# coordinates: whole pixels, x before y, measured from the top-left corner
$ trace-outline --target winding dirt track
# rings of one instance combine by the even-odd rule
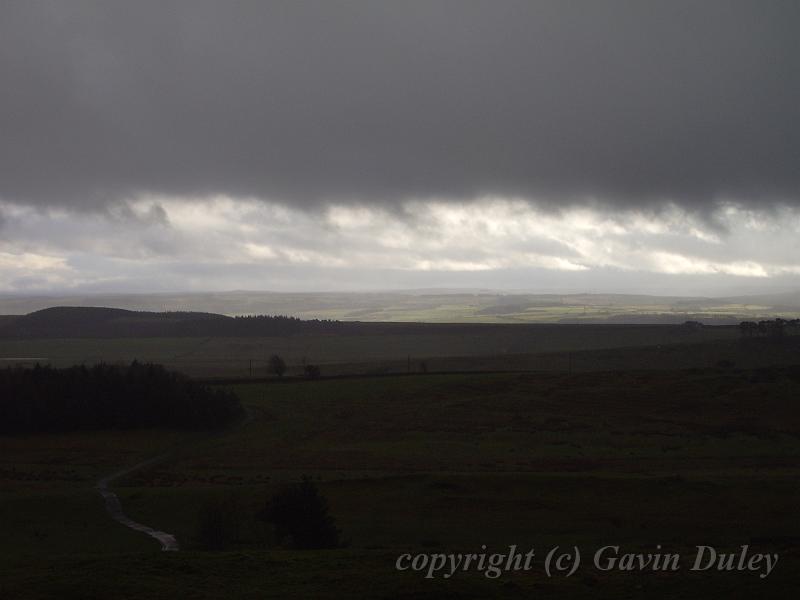
[[[179,543],[174,535],[153,528],[135,521],[126,516],[123,510],[118,496],[110,490],[109,484],[119,478],[140,469],[162,461],[172,455],[175,449],[173,449],[109,475],[99,480],[95,487],[104,499],[107,512],[114,520],[131,529],[147,534],[160,542],[162,551],[179,551]],[[244,414],[243,418],[229,429],[212,435],[208,439],[224,435],[245,426],[253,420],[253,414],[247,406],[243,406]]]
[[[179,545],[175,536],[165,532],[156,530],[151,527],[135,522],[124,514],[120,501],[116,494],[109,489],[109,484],[116,479],[134,471],[165,459],[169,453],[165,453],[142,462],[107,476],[98,481],[96,488],[105,501],[106,510],[113,519],[125,526],[148,535],[160,542],[162,551],[179,551]]]

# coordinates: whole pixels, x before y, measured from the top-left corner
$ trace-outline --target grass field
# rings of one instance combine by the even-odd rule
[[[0,339],[0,365],[42,362],[60,366],[84,363],[146,361],[159,363],[195,376],[232,376],[265,375],[268,356],[278,354],[285,358],[292,372],[299,372],[304,361],[322,365],[324,373],[365,373],[386,369],[394,371],[419,370],[420,361],[449,360],[438,368],[450,370],[475,369],[474,361],[494,356],[502,363],[509,357],[591,351],[615,348],[635,348],[738,340],[740,335],[736,327],[716,326],[694,330],[672,325],[536,325],[530,326],[454,325],[450,326],[430,326],[429,334],[416,328],[407,332],[374,334],[300,335],[266,338],[170,338]],[[531,370],[543,368],[532,358],[518,368]],[[564,359],[555,363],[555,368],[564,369]],[[472,363],[457,364],[463,359],[473,359]]]
[[[15,557],[48,554],[69,554],[78,549],[84,552],[102,552],[152,549],[152,543],[143,536],[113,523],[105,512],[102,500],[94,489],[96,481],[124,466],[138,462],[158,452],[190,442],[197,435],[158,430],[129,432],[118,431],[16,436],[0,436],[0,521],[4,524],[0,555],[5,561]]]
[[[158,431],[2,438],[3,522],[9,524],[0,547],[6,559],[0,573],[5,598],[185,597],[190,598],[339,597],[434,598],[446,593],[456,597],[515,597],[547,594],[562,597],[661,597],[785,597],[800,584],[796,508],[800,500],[800,411],[795,410],[800,384],[796,370],[713,370],[564,374],[442,374],[234,385],[253,417],[248,424],[218,436],[184,435]],[[660,544],[674,552],[687,553],[698,543],[732,550],[743,544],[781,555],[781,563],[766,581],[748,573],[604,573],[585,566],[570,580],[548,579],[540,570],[489,579],[473,572],[444,582],[393,569],[400,552],[474,552],[483,544],[500,551],[511,544],[542,549],[558,545],[578,545],[587,552],[609,543],[644,552]],[[349,546],[340,550],[305,552],[275,548],[263,524],[251,518],[276,488],[305,474],[317,481]],[[162,555],[156,543],[109,520],[91,489],[94,478],[169,447],[176,448],[172,459],[131,475],[115,487],[127,512],[137,520],[176,534],[184,549],[177,555]],[[212,498],[222,498],[244,515],[241,530],[226,552],[199,552],[195,545],[198,512]]]

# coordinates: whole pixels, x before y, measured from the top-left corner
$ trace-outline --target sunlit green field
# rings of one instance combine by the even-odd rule
[[[356,311],[346,308],[315,309],[298,313],[302,317],[347,320],[406,322],[453,323],[538,323],[549,324],[563,322],[575,323],[630,322],[651,322],[678,323],[684,320],[729,321],[756,320],[778,316],[789,319],[800,317],[798,309],[776,309],[768,305],[736,303],[705,303],[701,305],[680,306],[655,300],[649,303],[628,305],[588,298],[586,303],[519,304],[497,305],[477,298],[471,301],[460,298],[454,302],[409,302]]]

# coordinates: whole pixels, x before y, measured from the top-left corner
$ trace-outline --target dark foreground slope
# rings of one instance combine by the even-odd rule
[[[115,488],[131,517],[176,534],[183,547],[179,553],[161,553],[157,544],[108,520],[90,487],[98,474],[141,459],[140,454],[159,450],[176,432],[127,432],[0,437],[0,482],[6,517],[0,547],[0,590],[5,598],[195,598],[199,600],[286,598],[587,598],[792,598],[800,584],[798,459],[800,455],[800,372],[795,368],[759,370],[724,369],[560,374],[460,374],[254,383],[231,386],[253,417],[248,423],[176,453],[174,458],[133,474]],[[305,475],[313,477],[349,547],[308,552],[280,546],[257,516],[274,492]],[[537,551],[531,570],[504,572],[493,580],[477,569],[427,579],[425,571],[396,570],[397,558],[404,554],[507,552],[510,545]],[[767,577],[762,567],[751,571],[690,570],[697,545],[707,545],[720,552],[777,553],[781,559]],[[619,546],[624,553],[667,551],[681,555],[679,571],[599,569],[592,562],[593,553],[604,546]],[[203,550],[195,543],[203,508],[224,501],[240,520],[223,523],[223,550]],[[546,575],[544,564],[549,549],[578,547],[584,558],[574,576]]]

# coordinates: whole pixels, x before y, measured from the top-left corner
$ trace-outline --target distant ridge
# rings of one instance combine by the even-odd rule
[[[275,315],[228,316],[214,313],[182,311],[170,312],[152,312],[103,307],[82,307],[61,306],[43,309],[20,316],[1,316],[0,321],[0,339],[113,338],[192,337],[259,337],[282,336],[308,333],[325,334],[346,333],[375,335],[390,332],[421,333],[439,332],[458,333],[475,326],[496,327],[518,327],[514,325],[378,322],[343,321],[314,319],[304,320],[294,317]]]
[[[51,307],[20,316],[0,318],[0,337],[5,338],[148,337],[225,336],[284,334],[301,327],[301,320],[282,316],[230,317],[213,313],[195,312],[151,312],[102,307]]]
[[[262,315],[288,315],[307,321],[317,319],[346,322],[504,323],[681,323],[687,320],[699,320],[706,324],[735,324],[743,320],[758,320],[778,317],[793,318],[800,316],[800,292],[719,298],[586,293],[548,294],[479,290],[404,290],[395,292],[325,292],[313,293],[295,292],[204,292],[133,294],[105,294],[58,296],[28,296],[0,294],[0,329],[11,320],[1,315],[21,315],[52,307],[105,307],[158,314],[167,313],[178,319],[181,311],[231,316]]]
[[[315,319],[303,320],[295,317],[258,315],[232,317],[213,313],[181,311],[175,312],[152,312],[103,307],[51,307],[19,316],[0,316],[0,339],[113,338],[196,337],[227,337],[234,338],[283,336],[309,334],[333,335],[338,334],[364,335],[401,334],[435,334],[474,335],[478,332],[527,329],[532,332],[544,327],[588,327],[618,331],[620,327],[641,327],[647,323],[569,323],[553,324],[535,323],[383,322],[322,320]],[[663,322],[663,326],[674,326]]]

